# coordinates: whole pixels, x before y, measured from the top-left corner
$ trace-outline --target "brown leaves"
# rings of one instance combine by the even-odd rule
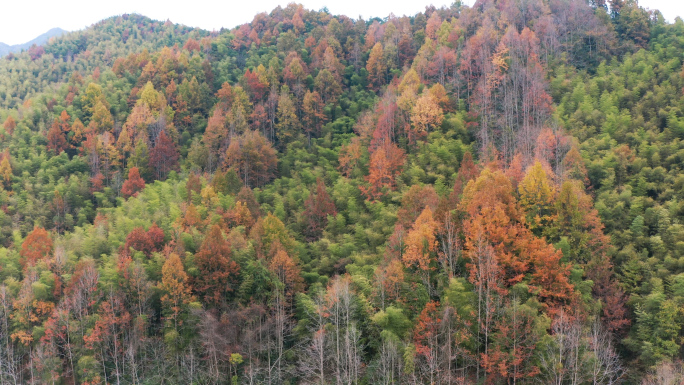
[[[427,206],[434,212],[437,208],[439,201],[439,197],[432,185],[427,185],[423,186],[419,185],[413,185],[403,195],[400,207],[397,213],[398,222],[405,228],[411,227],[413,223],[424,210]]]
[[[325,104],[321,98],[321,95],[316,91],[313,92],[307,91],[303,99],[303,119],[304,125],[303,127],[309,137],[319,135],[323,124],[326,120],[326,116],[323,111]]]
[[[352,173],[358,166],[363,154],[363,148],[361,142],[361,137],[356,136],[351,139],[350,143],[343,145],[340,150],[338,160],[339,164],[338,168],[347,178],[352,177]]]
[[[67,147],[67,143],[64,130],[63,132],[62,124],[59,119],[55,119],[50,129],[48,130],[47,137],[48,144],[47,145],[48,150],[54,151],[54,154],[59,154],[64,151]]]
[[[150,152],[149,162],[151,167],[155,170],[156,178],[161,180],[165,179],[170,171],[178,169],[178,164],[179,154],[175,144],[167,134],[165,129],[159,133],[154,146]]]
[[[229,147],[226,153],[226,164],[229,168],[233,168],[238,171],[245,183],[251,187],[261,186],[271,180],[275,175],[277,161],[276,152],[270,143],[265,139],[261,133],[255,131],[247,130],[242,135],[233,138]]]
[[[316,186],[316,194],[311,193],[304,203],[305,209],[303,214],[306,225],[305,234],[309,240],[317,240],[321,235],[328,222],[328,215],[333,216],[337,213],[334,203],[328,194],[322,179],[318,178]]]
[[[460,208],[469,217],[463,225],[466,242],[466,255],[470,260],[471,278],[475,276],[474,269],[478,269],[478,264],[484,254],[491,255],[493,263],[500,266],[505,285],[510,286],[529,278],[530,290],[536,291],[542,301],[552,308],[562,305],[572,298],[573,287],[568,281],[569,267],[561,262],[561,253],[556,250],[543,239],[537,237],[527,228],[523,212],[514,197],[511,183],[502,172],[485,169],[479,178],[469,183],[464,193]],[[537,184],[528,179],[531,197],[533,191],[539,193]],[[547,194],[551,191],[547,188]]]
[[[230,246],[223,236],[221,229],[218,225],[213,225],[206,236],[199,251],[195,256],[195,263],[199,271],[199,275],[194,280],[193,284],[196,291],[201,295],[205,302],[215,306],[225,301],[228,293],[233,291],[233,285],[239,272],[239,267],[237,263],[231,259],[231,250]]]
[[[285,294],[289,303],[291,303],[295,294],[303,289],[304,282],[301,276],[301,272],[299,267],[295,261],[285,250],[280,243],[276,241],[271,248],[271,259],[268,266],[270,271],[273,272],[283,286]]]
[[[12,116],[8,116],[3,125],[6,134],[11,135],[16,127],[16,122]]]
[[[380,146],[371,154],[369,168],[369,175],[365,178],[369,185],[360,187],[363,193],[371,200],[376,200],[395,188],[395,178],[400,172],[405,158],[404,151],[399,148],[393,143],[387,141],[384,145]]]

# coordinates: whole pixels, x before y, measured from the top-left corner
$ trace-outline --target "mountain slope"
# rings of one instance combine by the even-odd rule
[[[4,43],[0,42],[0,56],[4,56],[9,53],[12,48],[12,46],[10,46]]]
[[[26,50],[35,44],[39,46],[44,44],[48,42],[51,38],[61,36],[69,32],[60,28],[54,28],[26,43],[13,45],[8,45],[0,42],[0,56],[4,56],[10,53],[14,53]]]

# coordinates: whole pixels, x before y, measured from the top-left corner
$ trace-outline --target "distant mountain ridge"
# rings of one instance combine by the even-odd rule
[[[59,28],[54,28],[28,42],[22,44],[10,45],[0,42],[0,56],[4,56],[10,53],[20,52],[21,51],[30,48],[33,44],[40,45],[47,43],[50,38],[60,36],[64,34],[70,32]]]

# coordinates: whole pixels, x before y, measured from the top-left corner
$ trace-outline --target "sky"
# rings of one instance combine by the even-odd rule
[[[71,31],[82,29],[100,20],[125,13],[138,13],[159,20],[169,19],[173,22],[210,30],[218,30],[222,27],[229,28],[251,21],[256,13],[269,12],[279,5],[286,6],[291,0],[111,0],[22,0],[9,0],[0,5],[0,42],[12,45],[24,43],[53,28],[57,27]],[[450,5],[454,0],[296,0],[307,8],[317,10],[327,6],[328,10],[334,14],[342,14],[355,18],[362,16],[366,19],[373,17],[387,17],[390,11],[398,16],[415,14],[431,4],[437,7]],[[684,0],[639,0],[642,6],[652,9],[660,9],[667,20],[671,22],[678,16],[684,17]],[[465,0],[464,4],[472,4],[475,0]]]

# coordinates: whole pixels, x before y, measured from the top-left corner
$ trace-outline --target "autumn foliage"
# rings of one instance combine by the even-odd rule
[[[129,171],[128,175],[128,179],[124,182],[122,187],[121,192],[124,198],[128,198],[132,196],[136,196],[145,186],[145,181],[141,178],[139,170],[137,167],[132,167]]]
[[[22,258],[22,266],[30,266],[41,260],[48,258],[51,254],[53,249],[53,241],[45,229],[41,227],[35,227],[32,232],[27,235],[22,244],[20,254]]]
[[[305,209],[303,214],[305,219],[306,225],[305,233],[310,240],[314,240],[320,237],[328,221],[328,216],[334,216],[336,213],[335,205],[328,194],[323,180],[319,178],[316,184],[316,191],[314,196],[313,192],[304,203]]]
[[[246,185],[253,187],[260,186],[269,181],[275,176],[275,171],[277,162],[276,153],[272,146],[260,133],[247,130],[239,137],[234,137],[226,153],[226,165],[235,169],[239,173]]]
[[[134,229],[127,235],[123,251],[127,252],[132,249],[136,251],[143,252],[147,257],[151,256],[153,252],[161,251],[161,248],[164,242],[164,232],[154,223],[146,232],[141,226]]]
[[[367,197],[372,200],[377,200],[394,189],[396,184],[395,180],[400,171],[404,161],[404,151],[400,149],[393,143],[388,143],[377,148],[371,155],[369,165],[369,173],[366,179],[368,186],[362,187],[362,190]]]
[[[202,297],[204,301],[215,306],[222,303],[228,299],[227,296],[234,290],[234,286],[239,270],[239,266],[231,258],[231,248],[218,225],[213,225],[209,230],[195,258],[195,263],[199,271],[199,275],[193,280],[193,286],[195,291]]]

